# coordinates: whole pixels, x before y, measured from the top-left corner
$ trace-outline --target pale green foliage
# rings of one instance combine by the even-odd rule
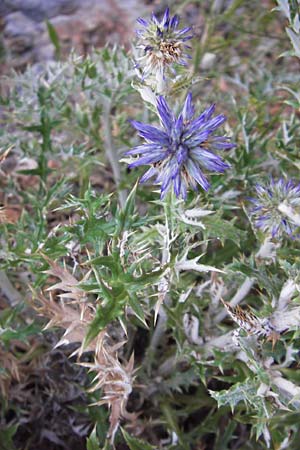
[[[278,5],[277,9],[283,13],[288,20],[289,24],[289,27],[286,27],[286,31],[289,38],[293,47],[293,51],[285,54],[291,54],[299,58],[300,58],[300,5],[298,0],[293,1],[283,0],[277,0]]]

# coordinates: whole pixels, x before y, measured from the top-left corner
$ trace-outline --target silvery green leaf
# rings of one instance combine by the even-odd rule
[[[191,225],[205,229],[205,225],[200,221],[196,220],[197,218],[204,217],[206,216],[214,213],[214,211],[207,210],[200,208],[192,208],[194,209],[184,210],[179,210],[179,214],[178,214],[181,221],[189,225]]]
[[[291,29],[287,27],[286,30],[287,34],[290,39],[294,49],[294,53],[299,59],[300,57],[300,36]]]
[[[257,388],[256,383],[252,380],[249,379],[241,383],[237,383],[228,390],[223,390],[218,392],[209,390],[210,395],[217,401],[219,407],[226,405],[230,405],[232,412],[238,403],[242,401],[248,404],[255,404],[255,400],[259,397],[256,396]]]
[[[274,313],[273,314],[270,320],[275,329],[279,332],[282,332],[288,329],[294,329],[300,326],[300,307],[296,307],[286,311],[279,310]]]
[[[289,134],[289,130],[288,130],[286,121],[283,121],[282,125],[283,137],[284,144],[287,145],[290,141],[292,138]]]
[[[175,269],[177,272],[184,271],[189,271],[191,270],[199,272],[208,272],[213,271],[215,272],[226,273],[222,270],[221,270],[209,265],[198,264],[198,260],[199,260],[201,256],[196,257],[190,260],[184,259],[183,259],[175,264]]]
[[[296,33],[299,33],[300,27],[300,23],[299,14],[296,14],[293,22],[293,28]]]
[[[142,98],[145,102],[150,103],[154,108],[155,109],[151,108],[153,111],[156,111],[157,99],[157,97],[153,90],[148,86],[142,85],[143,84],[132,83],[132,87],[137,90],[140,94]]]
[[[185,210],[184,212],[186,216],[192,218],[203,217],[214,213],[214,211],[202,209],[203,208],[192,208],[194,209]]]
[[[291,300],[296,290],[296,284],[294,280],[292,279],[288,279],[284,284],[281,290],[280,295],[278,301],[278,310],[283,310]]]
[[[278,10],[283,12],[286,17],[287,17],[289,21],[291,21],[290,8],[288,0],[277,0],[278,6],[277,8],[274,8],[274,10]]]

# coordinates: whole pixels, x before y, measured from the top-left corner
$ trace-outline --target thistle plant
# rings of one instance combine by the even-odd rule
[[[298,26],[295,2],[278,1],[277,12],[270,12],[264,2],[181,2],[139,18],[131,51],[109,45],[82,58],[72,53],[67,60],[28,68],[5,79],[1,100],[0,129],[0,227],[1,231],[0,266],[0,445],[9,450],[28,448],[74,448],[92,450],[185,450],[282,449],[299,450],[299,367],[300,285],[299,237],[300,217],[299,158],[299,71],[296,63]],[[292,58],[285,52],[292,38]],[[288,37],[284,30],[284,17],[288,18]]]

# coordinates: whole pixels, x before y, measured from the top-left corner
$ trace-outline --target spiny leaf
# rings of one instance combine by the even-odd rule
[[[122,316],[125,302],[128,297],[128,293],[124,290],[119,294],[119,298],[115,297],[111,291],[106,287],[105,288],[111,297],[106,304],[99,305],[96,311],[94,318],[89,327],[88,332],[85,339],[85,346],[89,344],[108,324],[117,318]]]
[[[130,225],[134,211],[135,205],[135,198],[137,186],[137,182],[129,194],[124,207],[119,213],[117,217],[117,224],[118,222],[117,231],[117,235],[119,235],[123,230],[127,229]]]
[[[147,324],[145,320],[145,316],[144,311],[141,305],[141,303],[139,299],[136,295],[132,294],[128,296],[128,303],[129,305],[132,309],[137,318],[147,327]]]
[[[4,342],[8,342],[13,339],[16,340],[25,341],[28,336],[33,335],[37,333],[41,330],[39,326],[37,324],[33,323],[21,329],[16,329],[8,328],[4,329],[0,327],[0,339]]]
[[[218,239],[224,244],[225,240],[230,240],[240,246],[241,241],[245,236],[245,232],[236,227],[234,223],[234,220],[229,222],[229,221],[223,219],[219,216],[215,214],[215,215],[203,218],[203,222],[206,228],[203,232],[206,238],[211,238],[213,237]]]
[[[152,272],[148,273],[145,273],[138,277],[135,277],[131,274],[126,273],[121,277],[121,281],[125,283],[128,290],[138,290],[151,284],[158,282],[163,275],[166,270],[168,266],[166,264],[163,269],[156,270]]]
[[[138,439],[134,437],[129,435],[124,429],[120,429],[122,430],[122,433],[127,445],[129,446],[130,450],[155,450],[155,447],[152,446],[144,441]]]
[[[100,256],[92,259],[87,262],[87,264],[95,266],[101,266],[106,267],[110,270],[114,277],[115,276],[116,276],[122,272],[122,268],[120,264],[120,261],[110,254],[109,256]]]
[[[100,450],[99,443],[97,436],[96,427],[94,427],[94,428],[90,435],[87,439],[86,446],[87,450]]]
[[[230,405],[232,412],[238,403],[242,401],[246,404],[251,404],[255,407],[258,397],[256,394],[258,389],[257,383],[250,379],[247,380],[241,383],[237,383],[227,390],[223,390],[218,392],[216,391],[209,390],[210,395],[217,401],[219,407],[227,405]]]
[[[292,29],[288,28],[286,28],[286,31],[289,37],[294,49],[294,53],[299,59],[300,57],[300,38],[299,34],[296,34]]]

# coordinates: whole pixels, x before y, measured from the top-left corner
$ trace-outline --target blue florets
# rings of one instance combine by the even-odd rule
[[[203,111],[201,115],[196,117],[191,94],[190,92],[186,98],[184,105],[180,114],[176,117],[171,110],[167,102],[163,96],[158,97],[157,104],[157,111],[163,128],[159,128],[136,121],[131,122],[134,128],[138,131],[140,136],[147,142],[130,150],[125,155],[140,156],[128,166],[132,168],[144,165],[151,165],[139,182],[145,182],[154,177],[154,184],[161,184],[161,198],[163,198],[172,185],[176,196],[186,198],[189,185],[196,191],[198,183],[206,192],[210,186],[204,174],[203,169],[221,173],[230,167],[221,157],[212,151],[230,149],[235,146],[230,141],[228,137],[215,135],[215,131],[225,122],[226,118],[223,114],[212,117],[216,106],[212,105]]]
[[[282,178],[276,181],[272,180],[266,185],[257,184],[255,188],[257,196],[254,198],[249,198],[253,205],[249,213],[253,216],[255,226],[264,232],[272,235],[270,236],[279,238],[286,234],[291,237],[295,235],[297,228],[299,232],[299,225],[296,221],[300,207],[300,184],[295,184],[292,180],[286,181]]]

